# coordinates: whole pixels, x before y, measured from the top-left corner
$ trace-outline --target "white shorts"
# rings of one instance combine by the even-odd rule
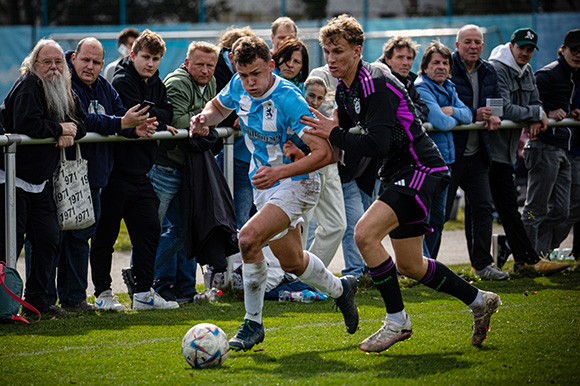
[[[295,229],[298,225],[304,221],[303,216],[317,204],[320,192],[320,181],[318,175],[309,179],[303,179],[297,180],[285,179],[277,186],[264,190],[254,190],[254,203],[258,211],[267,204],[271,204],[276,206],[283,210],[290,220],[290,226],[284,231],[275,236],[270,240],[276,240],[285,236],[289,230]]]

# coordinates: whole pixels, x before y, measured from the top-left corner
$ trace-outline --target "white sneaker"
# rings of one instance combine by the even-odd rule
[[[175,301],[167,301],[164,299],[156,292],[152,289],[150,289],[150,292],[143,297],[133,296],[133,303],[132,308],[135,310],[165,309],[174,309],[179,308],[179,304]]]
[[[125,311],[126,307],[120,303],[112,292],[112,290],[106,290],[101,293],[95,300],[95,304],[99,309],[104,310],[111,310],[119,312],[121,311]]]

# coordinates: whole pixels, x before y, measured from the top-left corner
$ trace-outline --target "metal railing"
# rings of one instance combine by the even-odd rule
[[[16,164],[15,157],[18,146],[56,143],[56,138],[35,139],[21,134],[5,134],[0,136],[0,146],[4,146],[5,174],[5,231],[5,243],[6,261],[9,267],[16,267],[17,255],[16,230]],[[234,161],[233,146],[233,137],[241,135],[240,131],[229,127],[216,128],[220,137],[224,139],[224,148],[223,169],[226,180],[233,197],[233,165]],[[77,141],[79,143],[134,141],[137,139],[131,139],[120,136],[105,136],[94,133],[88,133],[85,137]],[[173,139],[183,139],[188,137],[188,130],[182,128],[176,136],[168,132],[160,132],[149,138],[140,138],[139,141],[148,140]],[[550,126],[580,126],[580,122],[569,118],[560,121],[550,120]],[[483,122],[466,125],[459,125],[452,129],[453,131],[464,130],[485,129]],[[503,120],[500,129],[511,129],[524,128],[526,124]],[[431,124],[425,122],[424,127],[428,132],[434,130]],[[352,128],[351,132],[358,132]]]

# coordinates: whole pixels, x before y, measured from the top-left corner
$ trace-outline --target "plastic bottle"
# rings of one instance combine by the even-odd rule
[[[293,303],[294,302],[303,302],[303,296],[302,292],[291,292],[290,295]]]
[[[198,301],[204,299],[209,299],[209,301],[215,301],[217,297],[221,296],[223,293],[222,291],[215,288],[211,288],[211,289],[203,293],[199,293],[195,295],[194,294],[193,301]]]
[[[278,297],[280,302],[305,302],[304,297],[302,292],[301,292],[280,291]]]
[[[278,297],[280,302],[290,302],[291,300],[290,292],[288,291],[280,291],[278,295]]]
[[[318,295],[315,293],[309,290],[303,290],[302,292],[302,296],[303,302],[308,303],[314,302],[314,301],[318,299]]]

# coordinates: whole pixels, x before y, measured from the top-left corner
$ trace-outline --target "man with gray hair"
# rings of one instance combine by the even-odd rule
[[[493,115],[490,107],[486,107],[488,99],[501,99],[496,73],[492,65],[480,58],[484,44],[483,35],[478,26],[471,24],[463,26],[458,32],[455,45],[457,50],[453,53],[451,79],[455,86],[459,99],[468,107],[472,114],[472,122],[484,121],[487,130],[464,130],[454,131],[453,136],[455,151],[455,160],[453,164],[446,207],[446,218],[448,218],[454,203],[457,188],[461,187],[466,194],[465,231],[470,258],[477,274],[484,278],[495,280],[507,279],[508,275],[493,266],[490,251],[492,236],[493,204],[489,178],[491,159],[488,131],[498,130],[501,120],[497,115]]]
[[[276,52],[279,46],[282,41],[288,38],[296,38],[297,34],[297,27],[295,23],[291,18],[287,17],[279,17],[272,23],[271,28],[272,53]]]
[[[7,133],[24,134],[34,138],[57,138],[57,145],[48,144],[20,147],[16,155],[16,184],[17,252],[22,250],[25,233],[31,244],[31,267],[26,283],[25,300],[44,314],[62,315],[62,308],[50,303],[47,297],[47,290],[51,268],[57,255],[59,238],[59,230],[56,207],[53,197],[52,177],[59,159],[59,148],[73,146],[74,140],[85,136],[84,115],[77,97],[71,89],[71,77],[65,62],[64,52],[56,41],[42,38],[24,60],[20,69],[21,75],[14,84],[0,108],[0,115]],[[5,237],[0,237],[0,260],[5,261]],[[0,163],[0,185],[5,183],[4,159]],[[4,202],[5,188],[1,187],[0,194]],[[3,218],[6,215],[4,205],[0,205]],[[5,221],[0,226],[5,235]]]

